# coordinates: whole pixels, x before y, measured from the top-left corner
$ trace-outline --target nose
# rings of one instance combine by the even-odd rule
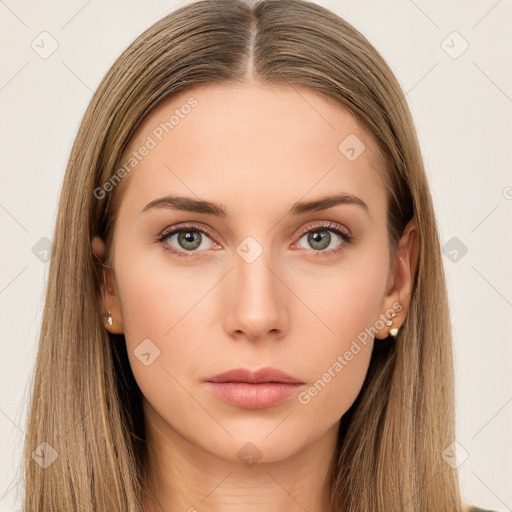
[[[267,339],[276,339],[283,336],[288,328],[288,306],[292,295],[285,284],[286,280],[277,264],[270,256],[270,252],[265,250],[255,261],[249,262],[235,254],[234,267],[230,274],[225,291],[227,295],[225,302],[226,306],[224,313],[224,330],[233,337],[240,339],[246,338],[252,341]]]

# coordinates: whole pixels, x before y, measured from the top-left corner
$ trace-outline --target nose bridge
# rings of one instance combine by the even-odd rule
[[[230,289],[232,294],[229,315],[230,320],[229,331],[242,331],[253,338],[258,338],[275,329],[281,330],[284,326],[285,309],[283,289],[283,285],[276,276],[278,266],[270,248],[263,247],[252,238],[239,244],[234,260],[233,285]]]

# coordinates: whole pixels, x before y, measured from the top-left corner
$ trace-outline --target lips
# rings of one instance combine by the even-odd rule
[[[290,399],[304,383],[300,380],[274,368],[268,367],[254,371],[242,368],[234,369],[206,379],[205,386],[214,396],[228,404],[243,409],[262,409],[276,406]]]
[[[266,367],[254,371],[243,368],[232,369],[222,373],[206,379],[207,382],[221,383],[234,382],[248,383],[252,384],[267,383],[305,384],[304,382],[291,376],[280,370],[270,367]]]

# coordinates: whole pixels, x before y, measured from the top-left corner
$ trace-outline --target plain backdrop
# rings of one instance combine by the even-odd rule
[[[406,93],[418,131],[439,223],[451,304],[456,359],[458,460],[463,495],[469,502],[501,512],[512,510],[512,333],[512,152],[512,0],[430,1],[333,0],[316,2],[338,13],[362,32],[386,59]],[[79,124],[94,89],[120,52],[141,32],[164,15],[187,2],[156,0],[52,0],[45,2],[18,0],[0,0],[0,38],[1,42],[0,95],[1,184],[0,191],[1,260],[0,273],[0,511],[13,511],[19,509],[20,461],[25,419],[48,269],[43,249],[52,237],[59,194],[67,159]]]

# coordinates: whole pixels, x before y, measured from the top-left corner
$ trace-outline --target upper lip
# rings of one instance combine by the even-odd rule
[[[206,379],[207,381],[219,383],[232,382],[255,383],[274,382],[278,383],[301,384],[305,383],[293,377],[278,369],[270,367],[267,367],[254,370],[243,368],[232,369],[222,373]]]

